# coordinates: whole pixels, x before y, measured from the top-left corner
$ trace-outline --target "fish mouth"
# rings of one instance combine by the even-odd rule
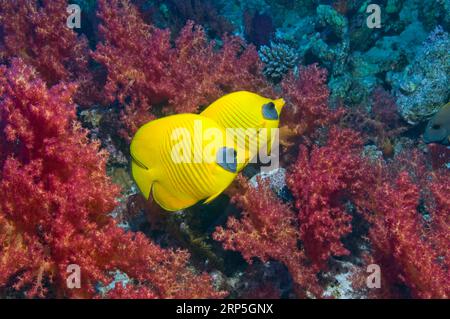
[[[153,183],[150,174],[151,170],[134,157],[132,157],[131,164],[131,175],[135,183],[142,194],[143,194],[144,198],[148,200],[150,195]]]
[[[131,158],[134,163],[141,168],[147,170],[148,170],[150,169],[141,162],[131,153],[130,156],[131,154]]]

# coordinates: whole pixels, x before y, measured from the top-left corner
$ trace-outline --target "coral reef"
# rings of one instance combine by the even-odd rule
[[[450,298],[450,239],[449,235],[450,147],[423,139],[426,121],[450,99],[449,1],[393,0],[378,1],[381,11],[381,27],[371,29],[366,22],[368,1],[266,0],[70,0],[82,8],[80,29],[66,26],[68,0],[0,0],[0,298]],[[281,97],[286,103],[280,115],[279,165],[268,172],[258,162],[247,165],[236,182],[209,204],[200,203],[172,214],[141,196],[130,175],[129,140],[144,122],[176,113],[198,113],[222,95],[239,90],[251,91],[272,98]],[[381,268],[381,289],[367,286],[367,266],[375,264]],[[80,267],[81,287],[72,289],[67,285],[71,266]]]
[[[313,263],[313,267],[316,271],[327,269],[327,262],[331,256],[342,256],[350,253],[340,240],[351,232],[351,223],[352,217],[346,211],[345,206],[350,199],[354,205],[364,196],[371,183],[371,177],[363,160],[359,154],[362,149],[362,142],[357,133],[350,130],[338,130],[334,127],[329,133],[329,139],[326,145],[321,147],[314,147],[310,151],[304,146],[300,146],[299,156],[287,181],[295,199],[295,204],[299,212],[300,238],[304,245],[306,254]]]
[[[450,57],[447,50],[450,46],[450,39],[448,33],[444,31],[441,27],[437,27],[434,31],[430,33],[429,37],[417,53],[416,58],[405,69],[401,74],[392,76],[394,83],[394,90],[397,97],[397,103],[401,114],[405,120],[413,124],[427,120],[443,105],[447,102],[449,97],[448,90],[450,84],[448,76],[450,72]]]
[[[207,105],[225,93],[246,89],[266,94],[270,89],[262,74],[262,66],[254,46],[243,47],[244,43],[236,37],[225,37],[223,46],[219,49],[215,48],[215,42],[208,40],[203,28],[190,22],[183,28],[175,41],[175,46],[170,45],[170,31],[159,29],[144,22],[136,8],[128,0],[116,0],[107,2],[100,0],[99,16],[102,22],[99,28],[103,41],[99,44],[93,55],[96,60],[107,68],[107,82],[104,90],[109,103],[116,101],[125,106],[121,113],[121,118],[123,122],[122,135],[129,138],[139,126],[164,111],[172,113],[194,112]]]
[[[0,1],[0,22],[2,26],[2,31],[0,39],[0,60],[5,60],[14,57],[19,57],[34,67],[45,81],[50,85],[56,84],[60,81],[71,82],[78,82],[79,88],[75,98],[77,103],[87,106],[99,100],[99,94],[92,75],[88,69],[89,57],[89,50],[87,39],[66,26],[67,15],[66,10],[68,3],[64,0],[53,1],[47,0],[39,2],[26,0],[10,1]]]
[[[296,286],[297,297],[305,297],[311,294],[319,297],[322,293],[315,273],[310,268],[306,268],[307,260],[302,249],[298,248],[297,243],[299,235],[295,222],[295,216],[288,206],[279,202],[264,182],[259,182],[257,188],[248,187],[242,179],[240,181],[243,191],[232,199],[243,210],[243,217],[239,220],[231,216],[227,222],[227,230],[219,226],[213,235],[214,239],[223,242],[224,248],[239,251],[248,262],[252,263],[252,258],[258,258],[262,261],[275,260],[284,264],[288,269]]]
[[[111,294],[122,297],[128,296],[167,297],[221,297],[224,293],[213,291],[208,274],[196,275],[186,267],[189,256],[184,250],[165,250],[150,241],[141,233],[126,233],[108,214],[115,206],[118,189],[105,174],[106,152],[99,152],[98,143],[91,143],[87,140],[86,133],[75,120],[75,108],[71,99],[76,88],[72,85],[59,84],[48,89],[35,70],[25,65],[23,61],[14,59],[10,68],[2,66],[0,70],[1,150],[0,250],[2,256],[0,266],[0,291],[2,296],[7,296],[11,289],[30,297],[92,297],[96,295],[96,284],[100,282],[106,284],[113,280],[114,270],[121,270],[133,279],[134,283],[125,290],[118,286]],[[72,263],[80,266],[82,279],[80,289],[70,289],[66,283],[67,269]]]
[[[278,83],[289,70],[293,69],[297,61],[297,57],[296,53],[294,49],[285,44],[271,43],[270,46],[261,46],[259,50],[259,54],[261,61],[265,64],[263,72],[265,76],[273,82]]]

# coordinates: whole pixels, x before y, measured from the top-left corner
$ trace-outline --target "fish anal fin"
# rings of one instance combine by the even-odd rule
[[[219,192],[216,192],[218,193],[212,195],[205,200],[204,203],[204,204],[208,204],[209,203],[219,196],[223,191],[223,190]]]
[[[197,202],[196,200],[188,197],[182,196],[182,194],[177,193],[175,197],[172,192],[167,190],[167,188],[163,185],[157,182],[153,184],[152,190],[152,194],[154,201],[164,209],[168,211],[176,211],[184,209],[193,205]]]

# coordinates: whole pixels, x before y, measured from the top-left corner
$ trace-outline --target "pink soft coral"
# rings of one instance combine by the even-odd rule
[[[287,103],[282,114],[282,120],[283,126],[281,131],[287,138],[292,137],[298,138],[299,136],[308,137],[313,133],[315,129],[331,124],[341,117],[343,113],[342,109],[333,110],[329,108],[328,103],[330,92],[326,83],[327,77],[327,73],[326,69],[319,68],[316,63],[306,67],[300,66],[297,77],[292,72],[285,77],[281,83],[282,91],[282,96],[286,99]]]
[[[432,201],[431,216],[432,220],[427,231],[425,227],[425,221],[418,211],[420,196],[418,186],[413,183],[406,172],[402,172],[393,182],[386,181],[377,187],[373,193],[371,210],[374,214],[368,218],[372,221],[372,226],[369,232],[369,237],[372,247],[371,263],[376,263],[381,267],[382,283],[381,289],[374,291],[376,295],[384,297],[400,297],[406,294],[398,288],[403,285],[409,288],[410,295],[415,298],[448,298],[450,291],[450,278],[448,257],[448,216],[449,208],[448,201],[442,200],[445,193],[448,189],[448,178],[434,180],[431,184]]]
[[[162,249],[150,241],[141,233],[124,232],[108,214],[116,206],[115,198],[118,194],[118,188],[111,183],[105,172],[106,153],[99,152],[99,145],[89,141],[84,130],[77,123],[71,97],[76,88],[61,83],[48,89],[45,84],[37,75],[36,71],[19,60],[13,59],[11,67],[1,66],[0,71],[0,124],[1,129],[0,160],[0,292],[7,294],[6,286],[25,293],[29,297],[44,296],[67,297],[92,297],[96,295],[95,285],[100,282],[106,284],[113,280],[112,272],[118,270],[127,274],[137,286],[126,288],[130,295],[165,297],[221,297],[224,293],[213,291],[208,274],[196,275],[186,267],[189,256],[186,252]],[[69,289],[66,284],[67,268],[68,264],[77,264],[81,269],[81,289]],[[117,288],[114,294],[124,296],[124,291]]]
[[[450,199],[448,195],[450,192],[450,174],[446,173],[443,171],[435,174],[427,186],[430,193],[430,197],[427,202],[428,210],[430,212],[431,222],[431,232],[428,233],[433,246],[438,251],[439,255],[444,257],[448,267],[450,268],[450,232],[448,231],[450,228]]]
[[[247,46],[240,38],[225,36],[222,48],[218,50],[214,41],[208,41],[205,32],[201,26],[195,26],[193,22],[188,22],[179,35],[176,41],[174,58],[171,70],[171,75],[175,88],[175,94],[168,102],[175,112],[189,112],[196,111],[199,107],[207,105],[226,93],[239,90],[247,90],[270,95],[272,92],[268,84],[264,79],[261,72],[262,68],[257,52],[253,46]]]
[[[251,90],[262,93],[271,92],[261,73],[262,66],[255,48],[251,46],[247,47],[238,38],[226,37],[222,48],[218,51],[213,41],[208,41],[204,30],[190,22],[182,29],[175,41],[175,46],[170,45],[170,31],[159,29],[144,22],[137,8],[127,0],[118,0],[108,1],[100,0],[98,17],[102,22],[99,28],[103,42],[98,45],[93,57],[107,68],[107,82],[105,88],[105,93],[109,102],[117,101],[124,106],[122,113],[123,128],[122,135],[128,138],[142,124],[164,111],[171,113],[195,112],[201,107],[207,105],[224,94],[236,90]]]
[[[250,187],[241,177],[240,181],[243,191],[233,197],[233,201],[243,212],[243,217],[239,220],[233,217],[228,218],[227,228],[218,227],[213,235],[214,239],[223,242],[224,248],[239,251],[248,262],[252,264],[252,259],[256,257],[265,262],[269,260],[275,260],[284,264],[288,269],[296,286],[295,289],[299,297],[304,297],[309,294],[320,296],[322,292],[317,280],[316,274],[310,267],[302,249],[298,247],[299,234],[294,213],[287,205],[281,203],[270,189],[264,182],[260,181],[257,188]]]
[[[294,165],[291,173],[288,177],[287,182],[295,198],[296,206],[299,212],[300,237],[304,244],[307,256],[313,261],[315,270],[326,270],[329,257],[336,256],[348,255],[349,251],[343,246],[341,239],[352,231],[351,224],[352,217],[346,211],[346,201],[351,201],[355,203],[363,196],[369,186],[370,175],[363,160],[359,155],[362,148],[362,141],[355,131],[332,128],[329,134],[329,141],[325,146],[319,147],[315,146],[310,150],[305,146],[301,145],[297,161]]]
[[[107,81],[104,88],[105,99],[110,103],[116,101],[125,106],[122,115],[125,130],[122,134],[127,135],[137,130],[140,125],[154,118],[152,112],[152,105],[166,101],[169,95],[173,90],[172,84],[166,80],[167,68],[172,57],[169,30],[161,30],[144,23],[136,7],[126,0],[101,1],[99,3],[98,16],[101,22],[99,26],[99,34],[102,42],[98,44],[96,50],[93,54],[93,58],[107,68]]]
[[[98,91],[93,81],[93,77],[88,69],[89,57],[89,49],[87,39],[66,26],[68,1],[64,0],[48,0],[38,1],[20,0],[14,1],[0,0],[0,20],[2,27],[3,35],[0,39],[0,60],[15,57],[19,57],[29,64],[33,66],[48,85],[53,85],[61,81],[71,81],[79,83],[79,89],[75,95],[75,101],[86,107],[98,99]]]

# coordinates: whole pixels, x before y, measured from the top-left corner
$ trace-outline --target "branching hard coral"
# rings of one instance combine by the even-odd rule
[[[280,43],[271,43],[270,47],[265,45],[259,49],[259,55],[263,63],[265,64],[263,72],[265,76],[273,82],[278,83],[282,78],[289,70],[293,69],[297,61],[297,55],[294,49],[286,44]]]
[[[177,113],[197,111],[201,106],[205,106],[226,93],[237,90],[250,90],[262,93],[269,91],[269,87],[262,74],[262,65],[253,46],[246,47],[242,41],[234,37],[226,38],[221,49],[217,50],[213,41],[209,42],[203,29],[189,21],[175,41],[175,47],[171,45],[169,32],[144,23],[137,9],[127,0],[108,1],[102,0],[99,3],[100,33],[104,41],[98,45],[93,58],[104,65],[108,72],[105,92],[110,102],[118,101],[125,108],[122,112],[122,120],[124,124],[124,135],[129,137],[141,125],[163,111]]]
[[[243,217],[239,220],[234,217],[228,218],[227,228],[218,227],[213,235],[214,239],[222,242],[225,249],[239,251],[248,262],[252,263],[252,258],[258,258],[264,262],[275,260],[284,264],[288,269],[295,284],[296,293],[300,297],[305,297],[311,294],[317,297],[322,293],[315,273],[310,267],[302,249],[298,247],[297,241],[299,240],[298,227],[296,226],[295,215],[289,207],[279,201],[266,183],[259,181],[257,188],[250,187],[242,177],[240,181],[244,191],[234,196],[232,200],[243,212]]]
[[[0,295],[7,296],[10,292],[6,288],[12,287],[20,297],[93,297],[97,295],[96,287],[98,283],[109,284],[114,278],[114,271],[120,270],[128,275],[137,287],[130,286],[128,292],[132,297],[139,291],[142,296],[171,297],[221,297],[224,293],[213,291],[208,274],[196,275],[187,266],[189,256],[186,252],[163,249],[150,241],[141,233],[124,232],[109,215],[116,204],[115,200],[119,189],[111,183],[105,171],[106,154],[99,151],[98,143],[89,141],[85,132],[76,121],[72,95],[76,88],[62,83],[50,88],[38,77],[36,71],[19,60],[13,59],[10,67],[0,66],[0,155]],[[72,264],[79,265],[81,273],[81,288],[71,289],[67,285],[68,267]]]
[[[382,279],[381,288],[374,292],[383,297],[400,297],[409,295],[414,298],[448,298],[450,291],[450,279],[448,255],[448,201],[442,201],[444,195],[442,192],[448,191],[448,178],[434,181],[432,188],[433,196],[436,201],[430,229],[426,231],[424,226],[425,221],[418,211],[420,197],[418,186],[413,183],[406,172],[401,172],[393,183],[386,181],[374,190],[370,209],[374,214],[368,217],[372,224],[369,234],[372,250],[371,263],[377,263],[381,268]],[[401,289],[402,286],[407,287],[406,291]]]
[[[56,84],[60,81],[73,82],[78,82],[80,88],[75,96],[76,102],[86,106],[98,99],[98,93],[93,81],[92,75],[88,69],[89,57],[89,49],[86,37],[77,35],[73,29],[66,27],[68,1],[64,0],[53,0],[35,1],[21,0],[15,1],[1,0],[0,5],[0,23],[4,34],[0,39],[0,57],[4,60],[14,57],[19,57],[29,64],[36,68],[42,78],[50,85]]]
[[[327,262],[331,256],[341,256],[350,254],[341,241],[342,238],[350,233],[352,216],[346,212],[346,202],[350,200],[355,206],[364,197],[370,184],[371,176],[365,162],[360,155],[362,148],[362,140],[356,132],[349,130],[339,130],[333,127],[329,134],[329,139],[327,145],[319,147],[314,146],[310,152],[305,145],[301,145],[298,158],[287,178],[287,183],[294,196],[296,207],[299,212],[300,238],[304,245],[306,254],[313,262],[314,271],[327,270]]]
[[[300,137],[309,137],[318,128],[326,126],[331,124],[341,117],[343,113],[342,109],[333,110],[329,108],[328,103],[330,92],[326,84],[327,76],[327,71],[318,67],[316,64],[305,67],[299,67],[298,76],[295,76],[292,72],[281,81],[282,91],[282,95],[287,102],[282,114],[280,133],[281,142],[289,144],[289,140]]]

